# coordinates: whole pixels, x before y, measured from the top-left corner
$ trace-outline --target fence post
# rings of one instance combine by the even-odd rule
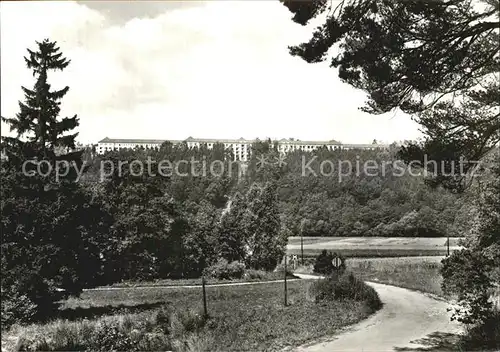
[[[301,231],[301,265],[304,265],[304,255],[303,240],[303,234]]]
[[[207,306],[206,293],[205,282],[205,278],[206,277],[202,276],[202,284],[203,298],[204,316],[207,317],[208,315]]]
[[[285,255],[284,270],[284,305],[287,306],[287,255]]]

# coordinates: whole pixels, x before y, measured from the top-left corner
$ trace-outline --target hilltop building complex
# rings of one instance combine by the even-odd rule
[[[107,137],[98,142],[96,150],[98,154],[103,154],[108,151],[124,149],[145,148],[159,148],[165,141],[174,144],[186,143],[188,148],[199,147],[205,144],[210,150],[217,143],[222,144],[233,152],[234,158],[241,161],[247,161],[250,157],[251,146],[259,140],[237,139],[201,139],[190,137],[184,140],[123,139],[111,139]],[[330,150],[343,149],[343,150],[352,149],[386,149],[389,145],[381,144],[344,144],[334,140],[326,141],[305,141],[294,139],[282,139],[277,141],[278,145],[278,150],[283,153],[287,153],[295,150],[310,151],[323,147],[325,147]]]

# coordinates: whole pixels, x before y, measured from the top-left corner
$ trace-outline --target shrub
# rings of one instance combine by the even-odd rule
[[[374,311],[381,307],[381,302],[375,290],[362,281],[358,279],[351,273],[344,273],[342,274],[333,274],[329,277],[324,279],[318,280],[311,285],[309,293],[314,298],[316,302],[338,300],[344,300],[348,299],[356,301],[362,301],[366,303],[370,309]]]
[[[54,350],[65,351],[74,350],[98,351],[149,351],[172,350],[172,337],[167,326],[173,319],[169,310],[161,310],[155,315],[120,315],[102,318],[96,321],[83,320],[78,322],[62,321],[56,321],[38,330],[30,336],[24,335],[20,337],[19,346],[19,351],[47,351]],[[170,313],[169,319],[163,319]]]
[[[240,279],[242,278],[245,271],[245,264],[236,261],[229,263],[224,259],[220,259],[218,262],[210,266],[204,270],[204,275],[208,277],[217,279],[221,280]]]
[[[172,315],[173,313],[171,308],[169,307],[164,306],[158,310],[154,319],[155,320],[155,324],[163,333],[168,334],[169,334],[171,330]]]
[[[493,350],[500,351],[500,311],[497,311],[480,324],[477,324],[471,327],[468,327],[466,333],[463,338],[463,347],[467,350]]]
[[[341,260],[341,266],[338,270],[342,273],[345,269],[345,259],[341,256],[339,256],[335,253],[328,253],[324,249],[317,257],[315,262],[313,272],[321,274],[328,275],[332,273],[336,270],[333,265],[332,261],[335,257],[339,257]]]
[[[122,351],[132,351],[139,341],[140,339],[140,334],[137,330],[133,332],[117,322],[113,322],[108,323],[104,322],[100,324],[100,328],[95,330],[88,342],[89,347],[94,351],[111,351],[115,350]]]
[[[16,292],[10,293],[11,292],[2,291],[1,298],[1,324],[3,329],[7,328],[16,323],[28,322],[33,319],[37,311],[37,306],[24,294]]]
[[[467,248],[452,253],[449,257],[443,259],[441,271],[443,277],[442,288],[444,293],[451,296],[456,295],[457,301],[459,307],[454,309],[452,318],[462,323],[478,326],[482,325],[494,312],[492,303],[490,301],[490,291],[492,287],[492,283],[489,274],[489,270],[493,265],[493,261],[485,256],[483,252],[472,250]]]
[[[187,333],[196,332],[204,327],[207,319],[200,311],[196,310],[186,310],[182,311],[179,311],[173,314],[171,318],[173,324],[177,320],[178,323],[180,323],[180,328],[178,332]]]

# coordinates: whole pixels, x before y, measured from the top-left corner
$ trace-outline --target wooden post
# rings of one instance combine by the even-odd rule
[[[207,306],[206,293],[205,282],[205,278],[203,275],[202,280],[202,284],[203,298],[204,316],[207,317],[208,315]]]
[[[304,263],[304,256],[303,241],[303,231],[301,231],[301,264],[303,267]]]
[[[284,305],[287,306],[287,255],[285,255],[284,269]]]
[[[450,240],[449,235],[448,233],[447,242],[447,258],[450,254]]]

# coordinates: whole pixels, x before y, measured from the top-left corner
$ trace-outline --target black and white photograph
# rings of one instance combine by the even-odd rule
[[[102,0],[72,1],[0,0],[1,161],[0,168],[1,235],[1,352],[40,351],[135,352],[466,352],[471,351],[500,352],[500,0]]]

